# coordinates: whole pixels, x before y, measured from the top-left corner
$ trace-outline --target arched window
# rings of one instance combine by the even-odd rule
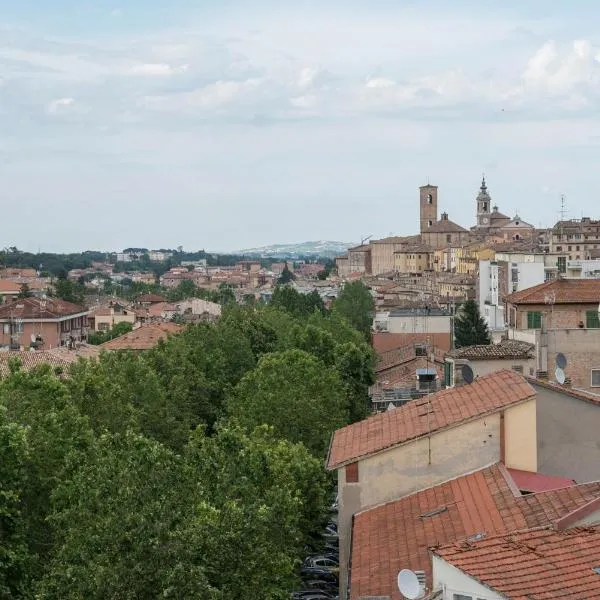
[[[432,194],[428,194],[427,197],[427,202],[428,204],[432,204],[433,200]]]

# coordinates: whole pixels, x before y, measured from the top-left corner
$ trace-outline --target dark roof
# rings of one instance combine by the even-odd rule
[[[460,542],[434,549],[433,553],[507,599],[514,600],[545,600],[551,598],[568,598],[572,600],[586,600],[600,597],[600,574],[597,570],[600,566],[600,526],[559,531],[549,528],[531,530],[494,536],[471,542]]]
[[[0,306],[0,320],[5,320],[13,318],[30,319],[58,319],[77,314],[86,313],[90,312],[86,307],[63,300],[55,298],[49,298],[27,297],[28,298],[17,299],[4,305]]]
[[[535,397],[535,391],[523,377],[510,370],[503,370],[482,376],[470,385],[445,389],[429,396],[423,401],[410,402],[392,411],[383,412],[338,430],[333,435],[328,458],[328,469],[337,469],[343,465],[445,428],[456,426],[463,422],[476,417],[494,413],[507,407]]]
[[[487,536],[529,528],[547,526],[572,514],[600,496],[600,482],[577,485],[545,492],[522,495],[504,466],[499,463],[385,504],[357,513],[354,517],[352,543],[351,600],[364,595],[389,595],[394,600],[402,599],[395,584],[396,575],[401,568],[424,571],[431,587],[431,563],[428,551],[430,547],[469,539],[478,534]],[[487,554],[491,565],[502,565],[494,552]]]
[[[468,230],[464,228],[456,223],[446,218],[438,221],[428,228],[424,233],[444,233],[461,232],[468,233]]]
[[[581,304],[600,304],[600,279],[555,279],[511,294],[506,297],[507,302],[513,304]]]
[[[534,357],[535,346],[529,343],[516,340],[504,340],[498,344],[482,345],[476,345],[456,349],[447,354],[449,357],[457,359],[478,360],[503,359],[525,359]]]

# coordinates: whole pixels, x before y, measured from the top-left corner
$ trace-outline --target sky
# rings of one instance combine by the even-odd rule
[[[439,209],[466,228],[475,224],[475,198],[484,172],[493,201],[509,216],[517,214],[535,226],[551,226],[559,217],[561,193],[565,195],[567,218],[600,217],[598,198],[600,147],[600,3],[589,0],[453,0],[318,0],[197,0],[53,0],[0,0],[0,200],[3,219],[0,245],[35,251],[116,250],[127,247],[170,247],[230,251],[276,243],[331,239],[358,244],[362,238],[415,233],[418,228],[418,187],[428,182],[439,186]]]

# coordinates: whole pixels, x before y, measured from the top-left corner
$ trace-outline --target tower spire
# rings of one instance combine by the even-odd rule
[[[487,187],[485,179],[485,173],[483,173],[482,176],[481,191],[486,191],[487,189]]]

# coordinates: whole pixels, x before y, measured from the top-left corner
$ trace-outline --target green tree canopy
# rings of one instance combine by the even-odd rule
[[[368,288],[360,281],[350,282],[345,284],[337,299],[333,302],[333,311],[340,316],[345,319],[356,329],[361,332],[366,340],[370,339],[370,334],[375,306],[374,300]]]
[[[289,269],[287,261],[286,261],[283,269],[280,275],[277,280],[277,284],[286,284],[296,279],[296,278],[290,269]]]
[[[454,327],[455,345],[457,348],[474,345],[487,345],[491,343],[491,337],[485,320],[481,317],[478,306],[474,300],[467,300],[461,307],[454,319]]]
[[[278,435],[293,442],[301,442],[317,455],[324,456],[332,432],[348,422],[348,408],[343,385],[336,370],[325,365],[315,357],[301,350],[289,350],[267,355],[261,358],[256,369],[246,374],[236,387],[228,402],[228,410],[230,415],[249,430],[262,424],[270,424]]]

